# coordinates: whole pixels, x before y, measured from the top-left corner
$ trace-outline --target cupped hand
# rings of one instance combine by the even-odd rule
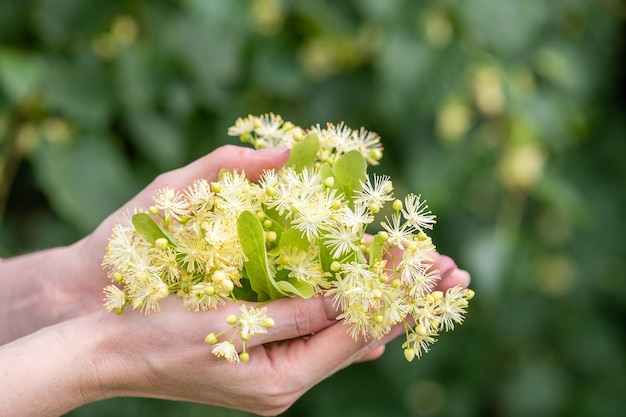
[[[239,306],[231,301],[219,309],[198,313],[186,310],[178,298],[171,296],[161,301],[161,311],[146,318],[136,311],[129,311],[120,316],[97,312],[106,342],[101,344],[105,349],[97,355],[108,359],[109,366],[98,368],[105,373],[96,377],[102,381],[114,381],[115,390],[110,396],[126,395],[163,398],[209,404],[238,409],[265,415],[273,415],[283,412],[311,387],[341,369],[353,363],[377,358],[383,353],[385,344],[405,331],[403,325],[398,325],[384,339],[354,340],[347,334],[348,327],[336,319],[330,298],[284,298],[267,303],[267,313],[277,324],[265,334],[254,335],[246,344],[249,361],[232,364],[211,354],[211,346],[203,342],[204,336],[210,332],[218,333],[228,328],[225,319],[228,314],[239,314]],[[436,289],[444,291],[456,285],[468,286],[470,274],[457,268],[450,258],[437,255],[432,268],[440,269],[442,277]],[[235,337],[234,344],[241,351],[241,342]]]
[[[72,312],[65,315],[65,319],[102,308],[102,288],[110,282],[101,266],[106,247],[114,225],[124,216],[136,209],[147,210],[153,203],[153,197],[158,188],[169,186],[182,191],[197,179],[216,180],[220,171],[224,169],[244,172],[250,181],[257,181],[264,170],[280,168],[284,165],[290,154],[289,150],[284,148],[269,148],[260,150],[230,145],[226,145],[181,168],[161,174],[126,204],[107,218],[89,235],[70,248],[71,252],[70,256],[74,257],[77,268],[66,278],[72,281],[63,287],[69,289],[64,297],[64,305],[73,306]]]

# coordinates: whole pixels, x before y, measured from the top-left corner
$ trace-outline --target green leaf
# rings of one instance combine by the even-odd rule
[[[314,287],[309,283],[295,277],[289,277],[289,270],[283,269],[277,272],[275,280],[276,287],[284,296],[308,298],[314,295]]]
[[[346,153],[339,158],[335,163],[333,167],[333,172],[335,180],[335,185],[345,196],[348,201],[351,201],[354,192],[361,189],[361,182],[364,182],[366,178],[367,163],[366,161],[360,152],[354,150]]]
[[[295,228],[292,228],[282,233],[280,241],[280,247],[289,246],[295,247],[304,251],[308,251],[310,244],[308,240],[302,235],[302,232]]]
[[[277,281],[276,284],[277,287],[282,294],[289,296],[298,296],[304,298],[311,298],[314,294],[314,289],[312,285],[307,282],[298,279],[293,277],[290,277],[285,280]]]
[[[235,286],[233,292],[235,299],[242,301],[249,301],[253,302],[258,301],[258,296],[256,292],[251,288],[250,279],[244,278],[240,280],[241,286]]]
[[[322,269],[326,272],[330,272],[330,266],[334,259],[331,255],[331,251],[329,247],[324,243],[324,239],[322,238],[318,240],[319,254],[319,258]]]
[[[166,238],[171,244],[176,244],[172,236],[168,233],[147,213],[135,213],[132,218],[132,223],[138,233],[152,244],[154,244],[157,239],[162,238]]]
[[[384,242],[379,235],[375,235],[373,240],[370,244],[369,249],[369,264],[372,265],[376,262],[382,259]]]
[[[251,211],[245,211],[238,217],[237,224],[238,236],[240,240],[242,248],[247,259],[244,263],[246,271],[247,277],[250,281],[251,287],[258,295],[258,301],[263,301],[271,299],[279,298],[280,294],[275,287],[273,278],[268,266],[263,227],[259,219]]]
[[[287,167],[291,167],[298,172],[300,172],[305,168],[312,168],[317,158],[317,153],[319,149],[320,145],[318,137],[316,133],[310,133],[299,142],[292,147],[290,157],[286,164]]]

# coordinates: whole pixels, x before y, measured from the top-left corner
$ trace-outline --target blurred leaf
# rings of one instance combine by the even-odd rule
[[[82,62],[70,62],[66,60],[59,60],[55,59],[46,63],[47,67],[44,88],[44,102],[48,107],[85,126],[100,128],[110,119],[114,106],[111,82],[102,66],[95,61],[88,59]]]
[[[7,50],[0,50],[0,85],[9,97],[13,104],[18,105],[23,101],[34,96],[40,90],[43,72],[42,63],[38,55],[22,53],[17,51]]]
[[[157,165],[160,170],[169,170],[181,165],[184,161],[187,151],[187,144],[178,126],[166,118],[149,112],[135,112],[127,115],[126,120],[134,134],[130,137],[139,150]]]
[[[66,146],[56,146],[44,142],[32,155],[32,162],[38,183],[59,215],[85,233],[90,232],[107,216],[123,204],[139,189],[134,181],[128,163],[111,144],[106,138],[86,137]]]

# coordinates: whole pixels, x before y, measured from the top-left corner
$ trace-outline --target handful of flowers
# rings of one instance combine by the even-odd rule
[[[144,212],[137,212],[114,227],[103,262],[115,284],[104,288],[106,309],[121,314],[128,305],[146,314],[159,311],[158,301],[173,293],[179,296],[186,307],[195,311],[214,309],[230,300],[240,304],[241,314],[227,316],[229,329],[219,334],[209,333],[205,339],[215,355],[233,363],[250,359],[244,344],[255,334],[266,332],[275,323],[267,314],[263,302],[287,296],[307,298],[319,294],[331,297],[352,338],[382,338],[397,323],[405,323],[406,340],[402,346],[406,359],[410,361],[427,351],[440,331],[448,331],[463,320],[473,290],[455,287],[445,292],[433,291],[440,272],[431,268],[434,245],[425,232],[435,224],[435,217],[419,195],[409,194],[403,200],[394,198],[392,181],[386,175],[367,175],[367,165],[376,165],[383,155],[379,136],[364,129],[353,130],[343,124],[302,129],[274,114],[239,118],[228,133],[258,148],[279,146],[291,148],[291,157],[284,168],[265,172],[257,184],[248,181],[243,173],[223,171],[215,182],[198,179],[184,191],[166,187],[156,190],[154,204]],[[367,229],[388,202],[391,206],[374,236],[366,234]],[[231,341],[237,333],[243,342],[243,351],[238,353]]]

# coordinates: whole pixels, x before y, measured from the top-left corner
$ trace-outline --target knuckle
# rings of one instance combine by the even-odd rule
[[[314,332],[312,320],[311,316],[312,314],[308,307],[308,303],[298,302],[291,311],[293,315],[293,321],[298,335],[303,336],[311,334]]]

